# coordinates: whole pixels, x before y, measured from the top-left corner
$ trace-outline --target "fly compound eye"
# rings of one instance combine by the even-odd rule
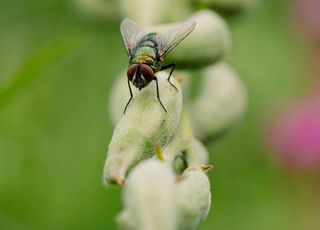
[[[130,65],[127,71],[127,76],[130,81],[131,81],[135,73],[137,68],[137,64],[132,64],[134,65]]]
[[[152,81],[154,77],[154,73],[153,69],[149,66],[145,64],[142,64],[140,68],[140,72],[148,82]]]

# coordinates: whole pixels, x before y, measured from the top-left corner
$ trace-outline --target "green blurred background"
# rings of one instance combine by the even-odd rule
[[[101,180],[103,163],[113,127],[108,117],[107,106],[109,90],[115,78],[128,64],[119,31],[120,18],[106,21],[87,20],[79,15],[70,2],[49,0],[45,1],[35,0],[24,1],[14,0],[1,0],[0,6],[0,229],[116,229],[114,218],[121,209],[121,190],[115,186],[104,188]],[[270,157],[262,142],[262,133],[265,121],[273,112],[279,101],[302,95],[306,84],[303,74],[304,56],[308,45],[296,37],[290,26],[289,10],[291,1],[268,0],[263,2],[257,10],[239,16],[230,14],[225,17],[232,31],[233,49],[227,59],[232,64],[247,86],[249,101],[248,111],[242,122],[226,136],[208,146],[212,163],[215,167],[209,174],[212,184],[213,204],[209,217],[200,229],[320,229],[320,204],[315,206],[318,196],[316,179],[310,175],[282,170]]]

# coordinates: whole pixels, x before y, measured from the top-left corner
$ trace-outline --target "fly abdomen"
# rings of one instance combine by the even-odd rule
[[[157,51],[155,48],[148,46],[142,46],[138,48],[132,57],[131,62],[131,64],[146,64],[152,67],[156,67],[157,65],[156,61],[157,57]]]

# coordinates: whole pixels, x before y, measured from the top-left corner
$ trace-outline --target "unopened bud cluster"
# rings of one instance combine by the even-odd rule
[[[115,127],[106,158],[103,176],[104,184],[117,184],[123,187],[123,196],[124,210],[116,217],[120,229],[129,230],[195,230],[207,217],[211,204],[211,198],[210,185],[207,173],[212,166],[208,165],[209,159],[209,154],[202,141],[207,141],[229,129],[236,124],[246,109],[246,92],[241,81],[229,65],[220,60],[231,50],[230,32],[225,22],[218,14],[211,10],[201,10],[186,18],[190,14],[192,7],[182,7],[185,11],[173,17],[172,8],[168,11],[162,9],[170,5],[173,1],[165,1],[121,0],[120,5],[124,15],[146,26],[146,31],[153,32],[160,32],[174,26],[172,24],[152,25],[156,23],[171,20],[181,17],[196,22],[196,29],[168,55],[166,61],[170,63],[174,62],[179,70],[175,70],[170,80],[177,90],[167,81],[168,73],[164,71],[156,73],[159,85],[160,98],[167,111],[163,109],[157,97],[155,81],[151,82],[148,86],[140,90],[132,88],[134,97],[128,106],[125,115],[123,111],[129,98],[125,69],[117,78],[110,94],[109,111]],[[197,67],[201,83],[197,95],[191,99],[188,92],[192,86],[188,78]],[[144,5],[145,15],[135,10],[138,5]],[[174,5],[184,4],[179,0]],[[153,14],[155,8],[159,14]]]

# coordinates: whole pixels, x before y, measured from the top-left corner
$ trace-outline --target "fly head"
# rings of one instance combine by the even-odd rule
[[[153,69],[149,66],[145,64],[134,64],[130,65],[127,71],[127,76],[128,78],[133,84],[135,86],[140,90],[148,85],[154,78],[154,73]]]

